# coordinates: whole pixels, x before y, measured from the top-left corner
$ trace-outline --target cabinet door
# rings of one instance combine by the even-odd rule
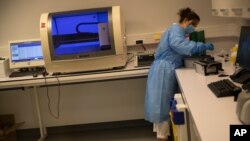
[[[217,16],[228,16],[229,4],[224,2],[226,1],[224,0],[212,0],[212,15]]]
[[[212,0],[212,15],[216,16],[233,17],[239,17],[246,18],[250,17],[250,0]]]

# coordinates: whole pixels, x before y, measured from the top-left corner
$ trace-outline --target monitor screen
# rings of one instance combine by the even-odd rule
[[[237,56],[236,63],[243,68],[250,70],[250,26],[243,26],[241,29],[240,37],[239,42],[239,46]]]
[[[91,57],[99,56],[105,54],[105,55],[110,54],[114,54],[114,49],[111,44],[111,37],[110,39],[111,34],[109,26],[111,26],[109,20],[110,20],[109,13],[110,9],[98,9],[96,10],[87,10],[67,12],[62,12],[51,14],[51,24],[52,44],[53,48],[51,48],[52,58],[56,60],[60,60],[71,59],[75,56],[76,58],[87,57]]]
[[[11,69],[18,68],[34,67],[39,66],[43,66],[44,64],[43,60],[43,56],[41,42],[39,39],[33,39],[31,40],[16,41],[12,41],[9,43],[10,51],[10,67]]]

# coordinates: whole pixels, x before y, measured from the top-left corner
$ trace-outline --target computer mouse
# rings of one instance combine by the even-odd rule
[[[37,77],[39,75],[37,73],[33,73],[33,77]]]
[[[230,75],[224,74],[219,74],[218,77],[226,77]]]

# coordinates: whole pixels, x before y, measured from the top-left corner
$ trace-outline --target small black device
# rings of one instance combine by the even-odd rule
[[[134,62],[135,62],[134,66],[139,67],[146,66],[150,66],[154,60],[155,56],[154,58],[154,53],[152,52],[145,52],[143,53],[137,53],[135,56],[135,58]]]
[[[214,61],[214,57],[213,57],[209,55],[202,55],[198,56],[186,56],[184,59],[184,66],[187,68],[194,68],[194,62],[199,61]]]
[[[212,92],[218,97],[234,96],[236,97],[235,101],[236,100],[238,95],[241,91],[241,88],[232,83],[229,79],[224,79],[222,80],[221,80],[210,83],[207,85]]]
[[[211,74],[218,74],[219,70],[223,70],[222,67],[222,63],[212,60],[198,60],[200,61],[195,61],[194,64],[195,71],[198,73],[205,75],[205,76]]]
[[[219,74],[218,77],[228,77],[230,75],[224,74]]]

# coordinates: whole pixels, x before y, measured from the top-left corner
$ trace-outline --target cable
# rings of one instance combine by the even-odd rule
[[[129,63],[133,61],[134,55],[133,53],[126,53],[128,54],[126,55],[131,54],[133,55],[131,57],[127,59],[125,66],[126,67]]]
[[[52,117],[56,119],[59,119],[60,117],[60,111],[59,113],[60,109],[60,100],[61,94],[60,85],[61,85],[59,80],[57,76],[56,77],[56,78],[58,82],[58,98],[57,107],[57,111],[56,115],[54,114],[53,113],[51,109],[51,99],[49,95],[49,91],[47,83],[47,78],[48,77],[44,76],[46,89],[46,93],[48,101],[48,106],[49,112]]]
[[[127,59],[127,63],[129,63],[133,61],[134,57],[134,53],[128,53],[128,55],[131,54],[133,55],[131,57]]]
[[[58,76],[56,76],[56,78],[58,82],[58,99],[57,103],[58,101],[57,106],[57,117],[60,118],[60,106],[61,92],[61,86],[60,82],[58,78]]]
[[[144,50],[145,52],[146,50],[146,48],[142,42],[141,45]]]
[[[143,40],[136,40],[136,44],[139,45],[141,45],[144,51],[146,51],[146,48],[143,43]]]

